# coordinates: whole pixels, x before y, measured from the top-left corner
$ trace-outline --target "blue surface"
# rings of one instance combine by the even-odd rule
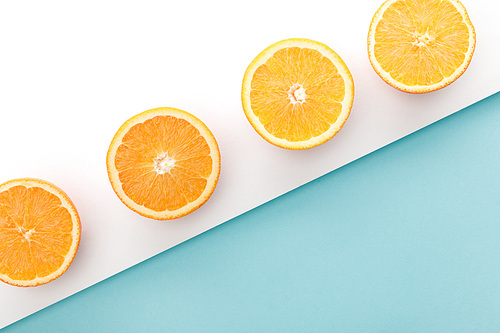
[[[491,97],[245,214],[235,219],[8,327],[2,333],[46,331],[67,332],[119,331],[124,332],[485,332],[500,332],[500,92]]]

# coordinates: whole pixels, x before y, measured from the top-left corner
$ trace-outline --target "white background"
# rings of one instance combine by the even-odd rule
[[[385,84],[371,68],[366,52],[366,38],[370,20],[382,1],[284,1],[256,0],[249,2],[225,1],[4,1],[0,3],[0,80],[1,146],[0,183],[14,178],[33,177],[45,179],[61,187],[74,201],[82,221],[82,237],[79,251],[71,267],[62,277],[47,285],[26,289],[0,284],[0,328],[194,236],[250,209],[500,90],[500,66],[498,61],[500,33],[499,6],[496,0],[464,0],[477,33],[477,47],[470,66],[464,75],[449,87],[427,95],[413,95],[400,92]],[[108,146],[115,132],[125,120],[142,111],[159,106],[169,106],[187,110],[203,120],[216,136],[221,148],[222,170],[218,186],[211,199],[201,208],[189,216],[170,222],[160,222],[143,218],[127,209],[114,194],[107,178],[105,159]],[[288,151],[272,146],[259,137],[245,119],[241,106],[240,91],[244,71],[256,55],[271,43],[290,37],[310,38],[327,44],[342,57],[352,72],[355,83],[355,100],[351,115],[342,131],[328,143],[307,151]]]

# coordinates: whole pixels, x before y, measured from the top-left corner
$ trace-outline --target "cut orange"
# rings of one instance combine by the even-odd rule
[[[368,54],[372,66],[381,78],[390,85],[402,91],[413,93],[423,93],[437,90],[450,84],[463,74],[470,62],[475,48],[475,31],[464,6],[457,0],[388,0],[376,12],[371,23],[368,36]]]
[[[164,107],[150,110],[134,116],[122,125],[111,142],[107,156],[107,167],[109,179],[116,194],[125,205],[142,216],[160,220],[172,219],[187,215],[201,206],[207,201],[215,189],[220,172],[220,152],[215,138],[206,125],[193,115],[181,110]]]
[[[334,51],[324,44],[306,39],[288,39],[273,44],[259,54],[248,67],[244,75],[242,90],[242,103],[245,114],[251,125],[265,140],[279,147],[290,149],[305,149],[317,146],[327,141],[339,132],[349,116],[354,96],[354,85],[352,77],[345,63]]]
[[[61,276],[68,268],[72,262],[79,246],[81,229],[79,217],[73,204],[67,195],[54,185],[42,180],[32,179],[16,179],[0,185],[0,280],[9,284],[22,287],[30,287],[45,284]]]

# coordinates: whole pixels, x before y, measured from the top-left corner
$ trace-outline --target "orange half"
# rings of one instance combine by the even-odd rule
[[[349,116],[354,96],[354,83],[348,68],[338,54],[324,44],[306,39],[293,38],[281,41],[269,46],[254,59],[245,72],[242,87],[242,103],[245,114],[251,125],[265,140],[279,147],[290,149],[308,149],[326,142],[339,132]]]
[[[368,51],[370,62],[377,73],[385,82],[402,91],[413,93],[423,93],[437,90],[452,83],[465,72],[471,60],[475,47],[475,31],[464,6],[457,0],[388,0],[376,12],[371,23],[368,36]]]
[[[143,216],[160,220],[172,219],[187,215],[202,206],[209,198],[215,189],[220,172],[220,152],[214,136],[202,121],[187,112],[172,108],[163,107],[146,111],[133,117],[123,124],[114,137],[110,145],[107,156],[107,165],[108,175],[113,189],[122,202],[132,210]]]
[[[74,258],[80,242],[81,227],[79,217],[73,204],[67,195],[54,185],[42,180],[32,179],[16,179],[0,185],[0,280],[11,285],[23,287],[30,287],[45,284],[59,277],[67,270]]]

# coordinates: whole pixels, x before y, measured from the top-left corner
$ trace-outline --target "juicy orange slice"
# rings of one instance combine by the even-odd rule
[[[371,64],[380,77],[389,84],[402,91],[413,93],[423,93],[432,91],[445,87],[453,82],[464,73],[470,63],[475,47],[475,31],[464,6],[458,0],[388,0],[378,9],[372,20],[368,36],[368,53]]]
[[[29,179],[16,179],[0,185],[0,280],[9,284],[22,287],[30,287],[45,284],[59,277],[67,270],[74,258],[79,245],[81,228],[78,214],[72,202],[64,192],[55,186],[43,180]]]
[[[160,220],[174,219],[188,214],[200,207],[207,201],[215,189],[220,172],[220,152],[215,138],[208,128],[196,117],[186,112],[177,109],[164,107],[150,110],[134,116],[122,125],[111,142],[107,156],[107,167],[109,179],[116,194],[125,205],[142,216]]]
[[[327,46],[321,43],[306,39],[287,39],[271,45],[259,54],[248,67],[244,76],[242,88],[242,103],[245,114],[252,126],[265,140],[279,147],[290,149],[306,149],[322,144],[337,134],[347,120],[353,103],[354,91],[353,79],[347,67],[341,58]]]

